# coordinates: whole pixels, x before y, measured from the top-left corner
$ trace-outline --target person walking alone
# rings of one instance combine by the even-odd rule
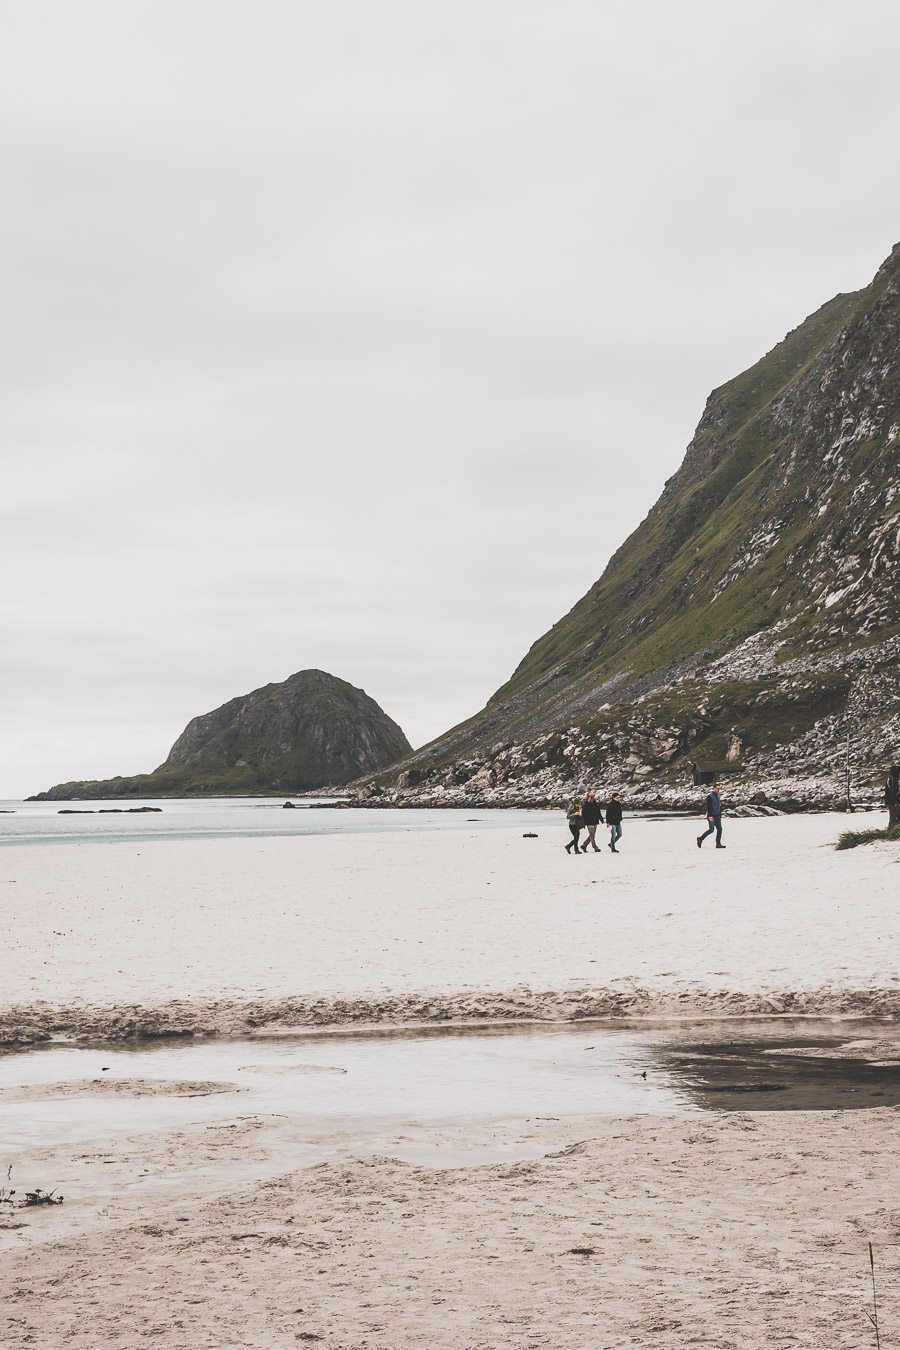
[[[900,824],[900,766],[891,766],[888,779],[885,785],[884,800],[889,812],[889,826]]]
[[[721,841],[722,835],[722,806],[720,794],[720,786],[717,782],[706,798],[705,806],[709,827],[703,834],[697,837],[697,845],[700,849],[704,840],[715,831],[716,835],[716,848],[725,848]]]
[[[594,791],[589,791],[581,810],[582,821],[587,833],[587,838],[582,848],[582,852],[588,851],[589,845],[593,847],[593,851],[600,852],[595,837],[598,824],[603,822],[603,813],[600,804],[596,801]]]
[[[622,836],[622,827],[623,809],[619,793],[614,793],[606,808],[606,823],[610,830],[610,836],[609,847],[612,852],[617,853],[616,843]]]
[[[575,801],[568,806],[566,814],[569,827],[573,837],[566,846],[567,853],[571,851],[573,847],[576,855],[579,851],[579,837],[583,822],[581,814],[581,804]]]

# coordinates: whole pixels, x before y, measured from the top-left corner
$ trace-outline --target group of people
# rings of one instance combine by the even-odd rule
[[[565,846],[567,852],[586,852],[592,847],[593,851],[600,852],[596,840],[596,830],[600,824],[605,823],[610,831],[609,847],[612,852],[617,853],[616,844],[622,836],[622,826],[623,810],[620,794],[616,791],[605,806],[596,801],[594,792],[590,791],[583,802],[573,801],[567,808],[567,821],[573,838]],[[587,830],[587,839],[582,846],[579,841],[582,828]]]
[[[605,806],[596,801],[594,791],[589,791],[583,801],[572,801],[566,809],[567,821],[572,837],[565,846],[567,853],[586,853],[590,847],[596,852],[600,851],[596,842],[596,829],[604,822],[610,831],[609,848],[614,853],[619,852],[616,846],[622,835],[623,806],[620,793],[615,792]],[[720,792],[720,784],[716,783],[706,797],[705,812],[708,822],[708,829],[695,840],[700,849],[704,840],[714,833],[716,834],[716,848],[726,848],[722,841],[722,804]],[[580,844],[580,836],[583,829],[588,832],[584,845]],[[900,781],[897,787],[897,798],[900,803]]]

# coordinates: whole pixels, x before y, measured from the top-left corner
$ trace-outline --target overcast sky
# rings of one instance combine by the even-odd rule
[[[532,644],[590,585],[677,466],[710,390],[746,367],[835,292],[864,286],[900,235],[899,5],[893,0],[541,0],[0,0],[2,357],[0,521],[4,650],[0,697],[1,793],[18,796],[65,779],[147,771],[160,763],[188,719],[234,696],[315,665],[365,688],[419,745],[481,707]]]

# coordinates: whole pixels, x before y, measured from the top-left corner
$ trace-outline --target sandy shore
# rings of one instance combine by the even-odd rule
[[[167,1350],[272,1350],[309,1343],[340,1350],[523,1350],[706,1345],[716,1350],[873,1345],[867,1242],[875,1246],[884,1346],[900,1329],[900,1220],[895,1110],[727,1113],[491,1121],[490,1146],[502,1160],[480,1165],[485,1140],[409,1123],[400,1133],[299,1142],[288,1117],[250,1115],[228,1082],[134,1078],[29,1085],[10,1074],[6,1110],[36,1112],[34,1147],[17,1153],[12,1185],[55,1189],[65,1203],[36,1209],[0,1203],[0,1282],[4,1346],[75,1350],[150,1342]],[[829,847],[847,818],[817,816],[736,821],[728,827],[726,852],[696,851],[694,821],[628,822],[620,856],[565,856],[563,827],[548,823],[534,840],[507,829],[492,832],[9,847],[0,850],[0,924],[4,938],[2,1036],[23,1041],[62,1034],[235,1030],[388,1021],[669,1012],[900,1011],[896,849],[881,845],[839,854]],[[41,1110],[85,1108],[168,1094],[207,1097],[185,1124],[50,1146],[41,1137]],[[393,1152],[435,1146],[452,1143],[453,1166],[424,1168],[399,1161]],[[888,1033],[841,1053],[896,1061],[899,1045]],[[222,1116],[202,1116],[217,1099]]]
[[[91,1098],[166,1096],[200,1097],[220,1093],[230,1093],[237,1090],[234,1084],[227,1082],[201,1081],[171,1081],[147,1079],[98,1079],[94,1078],[51,1083],[24,1084],[11,1087],[0,1087],[0,1104],[7,1102],[33,1102],[80,1098]]]
[[[119,1035],[199,1030],[243,1031],[254,1026],[516,1017],[706,1013],[900,1011],[897,896],[899,850],[886,844],[836,854],[830,845],[848,822],[846,816],[813,815],[728,822],[725,851],[695,848],[696,820],[627,821],[620,854],[565,855],[565,826],[551,819],[533,840],[518,830],[389,833],[364,837],[321,836],[6,847],[0,850],[0,922],[4,951],[0,1039],[33,1039],[55,1034]]]
[[[900,1266],[896,1111],[608,1118],[506,1127],[544,1150],[532,1161],[438,1170],[405,1165],[383,1156],[337,1158],[287,1175],[264,1176],[267,1125],[248,1121],[143,1141],[111,1141],[63,1162],[83,1197],[48,1210],[19,1210],[0,1233],[3,1345],[50,1350],[150,1343],[172,1350],[294,1347],[304,1342],[338,1350],[493,1349],[547,1346],[559,1350],[704,1345],[720,1350],[765,1350],[785,1346],[822,1350],[873,1345],[867,1242],[874,1242],[883,1345],[895,1345],[900,1323]],[[141,1177],[210,1163],[233,1170],[228,1191],[211,1198],[188,1173],[176,1194],[134,1189]],[[36,1154],[31,1166],[45,1173],[61,1160]],[[110,1199],[110,1172],[129,1183]],[[256,1165],[263,1180],[248,1180]]]

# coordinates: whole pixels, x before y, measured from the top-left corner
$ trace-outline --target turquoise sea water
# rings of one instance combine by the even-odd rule
[[[524,831],[552,821],[564,824],[563,812],[528,809],[479,810],[471,807],[459,809],[344,808],[332,801],[305,799],[292,809],[283,809],[283,799],[235,798],[205,799],[160,799],[77,802],[28,802],[17,800],[0,800],[0,844],[116,842],[141,840],[343,833],[352,834],[392,831],[488,828],[520,826]],[[126,809],[143,806],[160,807],[160,812],[134,813]]]

